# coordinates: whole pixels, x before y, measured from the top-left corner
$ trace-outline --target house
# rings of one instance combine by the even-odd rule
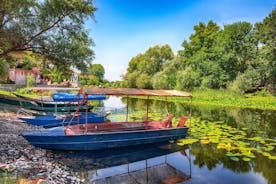
[[[15,68],[9,69],[9,79],[15,83],[15,84],[20,85],[26,85],[27,83],[27,76],[29,75],[33,75],[35,78],[36,83],[40,83],[40,70],[36,67],[34,67],[30,70],[19,68]]]

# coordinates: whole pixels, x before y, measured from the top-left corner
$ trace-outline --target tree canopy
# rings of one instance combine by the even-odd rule
[[[182,49],[178,51],[178,55],[174,55],[169,45],[151,47],[145,53],[139,54],[131,59],[128,66],[127,72],[122,83],[125,86],[130,87],[163,89],[172,89],[191,90],[198,87],[203,88],[210,88],[214,89],[227,88],[243,93],[249,91],[254,91],[265,88],[274,91],[276,87],[276,8],[262,21],[253,25],[248,22],[235,22],[231,24],[224,25],[222,28],[212,21],[205,23],[201,22],[194,26],[194,32],[189,38],[189,40],[184,40],[182,44]]]
[[[0,2],[0,59],[8,59],[10,53],[20,51],[31,51],[34,53],[39,53],[56,65],[71,65],[76,67],[81,70],[85,70],[87,64],[91,62],[94,56],[94,53],[90,46],[93,46],[93,41],[88,36],[87,32],[84,28],[84,21],[94,16],[95,8],[93,4],[93,0],[14,0],[12,1],[4,0]]]
[[[128,86],[131,87],[148,88],[152,88],[152,84],[151,77],[158,72],[162,70],[163,65],[168,61],[174,58],[174,55],[169,45],[159,46],[158,45],[148,49],[145,53],[141,54],[139,54],[135,57],[132,58],[127,69],[127,73],[125,76],[127,83]]]
[[[100,64],[91,64],[88,69],[88,73],[93,75],[98,78],[99,81],[102,82],[103,82],[104,78],[105,71],[103,66]]]

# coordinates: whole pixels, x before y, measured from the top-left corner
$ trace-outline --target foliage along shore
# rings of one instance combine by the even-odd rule
[[[199,106],[206,105],[210,106],[229,107],[250,108],[255,109],[272,110],[276,110],[276,98],[268,93],[262,92],[256,94],[250,93],[252,94],[241,95],[237,93],[226,90],[215,90],[207,89],[205,90],[197,90],[192,92],[193,97],[192,101],[193,105],[201,105]],[[54,92],[49,91],[48,93],[43,93],[39,95],[31,90],[28,90],[27,88],[23,88],[15,91],[15,93],[25,96],[36,98],[43,96],[50,96]],[[189,103],[189,98],[182,98],[168,97],[168,101],[172,102]],[[8,95],[10,96],[14,96],[14,94],[6,91],[0,90],[0,94]],[[151,97],[151,99],[158,100],[166,100],[162,97]],[[145,98],[147,97],[136,96],[131,98]]]
[[[233,92],[225,90],[213,90],[207,89],[209,90],[193,91],[192,93],[193,97],[192,101],[193,105],[204,105],[213,106],[228,107],[249,108],[255,109],[272,110],[276,110],[276,98],[273,96],[269,94],[248,94],[243,96]],[[188,98],[181,98],[169,97],[168,101],[174,102],[187,103],[191,100]],[[151,99],[158,100],[165,100],[165,98],[159,97],[151,97]],[[144,97],[140,97],[137,96],[133,98],[146,98]]]

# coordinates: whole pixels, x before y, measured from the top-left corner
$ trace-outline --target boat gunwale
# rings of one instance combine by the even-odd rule
[[[181,127],[171,127],[161,128],[149,129],[137,130],[119,131],[102,131],[104,132],[98,131],[100,133],[84,133],[80,134],[68,135],[64,132],[64,135],[34,135],[28,134],[30,132],[27,132],[28,136],[29,137],[37,137],[35,136],[44,137],[69,137],[84,136],[91,135],[91,136],[95,135],[112,134],[122,134],[131,133],[140,133],[157,131],[174,130],[189,129],[189,127],[188,126],[185,126]],[[40,131],[35,131],[38,132],[42,132]],[[24,132],[22,135],[24,136]],[[63,129],[64,131],[66,130],[64,129]],[[55,128],[57,128],[56,126]],[[49,128],[48,130],[50,130]]]

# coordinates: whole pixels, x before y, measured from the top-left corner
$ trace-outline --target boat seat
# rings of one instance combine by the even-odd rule
[[[150,121],[149,120],[148,125],[154,128],[160,128],[158,129],[167,128],[171,128],[172,126],[172,121],[171,121],[173,117],[172,113],[171,115],[170,113],[164,121]]]
[[[177,126],[178,127],[184,127],[185,123],[186,122],[188,118],[183,116],[183,117],[180,118],[178,123]]]
[[[164,123],[164,127],[169,128],[173,127],[172,126],[172,118],[174,117],[173,114],[169,114],[166,119],[163,123]]]
[[[75,133],[72,129],[68,128],[65,128],[65,134],[68,135],[75,135]]]

